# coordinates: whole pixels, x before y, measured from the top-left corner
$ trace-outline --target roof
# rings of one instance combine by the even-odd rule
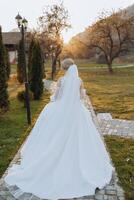
[[[3,39],[3,43],[6,44],[14,44],[14,45],[18,44],[21,38],[21,33],[19,32],[4,32],[2,33]]]

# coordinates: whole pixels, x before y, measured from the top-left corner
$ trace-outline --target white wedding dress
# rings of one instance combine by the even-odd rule
[[[110,158],[105,146],[103,139],[93,121],[91,112],[86,107],[83,102],[84,95],[84,91],[81,87],[82,82],[78,75],[77,65],[71,65],[66,73],[58,82],[57,88],[50,101],[43,109],[35,125],[21,150],[21,164],[14,164],[5,178],[5,183],[9,186],[16,185],[22,192],[31,193],[42,199],[64,199],[85,196],[94,194],[97,187],[102,188],[110,182],[114,168],[111,163]]]

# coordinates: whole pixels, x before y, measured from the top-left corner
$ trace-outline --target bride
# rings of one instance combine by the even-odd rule
[[[58,80],[56,90],[52,96],[50,101],[43,109],[35,125],[21,150],[21,163],[13,165],[5,178],[5,183],[9,186],[15,185],[24,193],[31,193],[36,196],[43,199],[64,199],[84,196],[89,195],[94,195],[96,188],[102,188],[110,182],[114,168],[111,163],[110,158],[102,138],[95,125],[92,118],[92,113],[88,110],[84,104],[84,100],[86,96],[82,81],[79,76],[77,67],[72,59],[68,58],[62,62],[62,68],[66,70],[65,75]]]

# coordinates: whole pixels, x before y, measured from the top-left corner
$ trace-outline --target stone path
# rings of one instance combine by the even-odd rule
[[[113,119],[110,113],[99,113],[97,116],[99,124],[100,124],[101,131],[104,135],[108,134],[109,135],[113,135],[125,137],[130,137],[134,138],[134,121],[129,120]]]
[[[134,137],[134,121],[132,121],[113,119],[112,116],[108,113],[99,113],[97,116],[98,122],[100,126],[100,128],[103,134],[116,135],[118,135],[126,137]],[[79,198],[75,198],[73,199],[82,200],[125,200],[124,192],[122,188],[119,186],[116,172],[114,172],[112,177],[111,182],[102,189],[96,191],[95,195],[91,196],[86,196]],[[20,150],[18,152],[11,163],[10,163],[9,167],[4,174],[0,181],[0,200],[15,200],[15,199],[11,193],[16,192],[16,195],[18,191],[18,195],[17,199],[20,200],[43,200],[29,193],[21,194],[19,188],[15,186],[13,187],[7,188],[4,182],[4,177],[5,177],[7,173],[9,168],[14,164],[19,164],[20,162]],[[52,82],[44,80],[44,85],[46,89],[49,89]],[[94,115],[96,119],[95,112],[94,114]],[[24,146],[22,145],[20,149]]]

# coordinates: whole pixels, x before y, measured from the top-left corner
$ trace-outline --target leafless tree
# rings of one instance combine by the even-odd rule
[[[109,17],[106,12],[103,12],[99,18],[99,19],[93,26],[89,28],[89,35],[87,45],[90,49],[92,47],[104,54],[107,65],[110,73],[113,73],[113,69],[112,66],[113,60],[119,56],[121,52],[126,51],[126,42],[127,42],[131,41],[132,37],[131,32],[132,34],[132,28],[134,28],[134,16],[128,16],[126,12],[122,11],[118,12],[119,13],[113,12]]]

